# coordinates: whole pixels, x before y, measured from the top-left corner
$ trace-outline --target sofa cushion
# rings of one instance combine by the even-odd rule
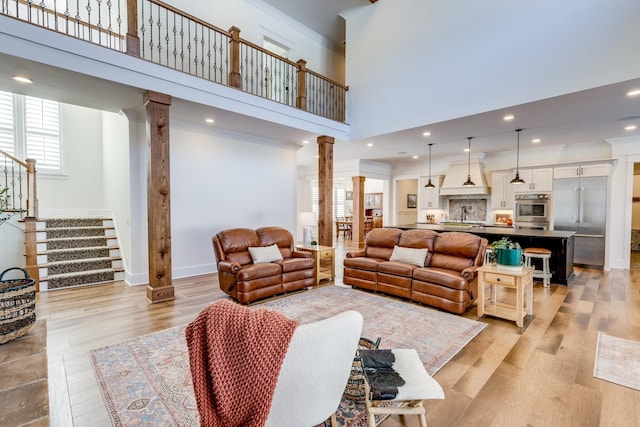
[[[252,259],[248,249],[250,247],[262,246],[259,238],[255,230],[244,228],[236,228],[222,231],[217,234],[221,249],[224,254],[224,259],[244,265],[252,263]]]
[[[260,241],[260,246],[267,246],[275,244],[279,247],[280,251],[284,259],[292,257],[291,253],[293,246],[293,236],[288,230],[280,227],[271,226],[269,227],[264,227],[256,229],[256,233]]]
[[[345,258],[343,262],[344,267],[349,267],[357,269],[365,270],[370,271],[378,271],[378,265],[382,262],[387,260],[382,259],[365,257],[358,257],[354,258]]]
[[[413,272],[413,279],[428,283],[432,283],[443,286],[455,289],[463,290],[467,288],[468,283],[458,272],[447,269],[432,267],[427,267],[423,268],[416,268]]]
[[[434,248],[428,265],[433,267],[453,270],[459,272],[470,266],[474,265],[475,259],[481,246],[482,238],[469,233],[459,232],[445,232],[436,236],[434,242]]]
[[[282,260],[277,263],[281,265],[283,273],[302,270],[313,269],[315,265],[315,260],[312,258],[288,258]]]
[[[382,273],[386,273],[391,274],[398,276],[408,277],[410,278],[414,269],[419,268],[415,265],[402,262],[385,261],[378,264],[378,271]]]
[[[408,248],[397,246],[395,246],[389,261],[405,263],[412,264],[421,267],[425,267],[425,260],[428,252],[426,248],[418,249],[420,248]]]
[[[394,228],[375,228],[368,233],[367,235],[365,247],[367,257],[377,258],[387,260],[389,259],[395,246],[398,245],[402,230]]]
[[[282,271],[282,267],[276,263],[262,263],[258,264],[250,264],[242,267],[239,272],[235,275],[239,281],[247,281],[254,280],[270,276],[276,275],[280,275]]]
[[[262,247],[249,247],[248,249],[251,256],[254,264],[265,263],[269,263],[283,260],[283,257],[277,245],[273,243],[273,245]]]

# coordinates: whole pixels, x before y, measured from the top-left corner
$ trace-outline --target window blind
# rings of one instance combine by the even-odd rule
[[[57,102],[27,96],[25,99],[25,128],[26,148],[27,158],[35,158],[39,168],[61,169],[61,156],[59,114],[59,106]]]
[[[13,93],[4,92],[0,91],[0,149],[12,155],[15,155],[15,141],[14,118]]]

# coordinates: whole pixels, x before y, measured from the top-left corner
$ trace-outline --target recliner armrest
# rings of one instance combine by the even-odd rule
[[[313,258],[313,254],[311,252],[303,251],[297,251],[295,250],[291,252],[293,258]]]
[[[366,257],[366,253],[365,250],[358,250],[360,251],[355,251],[347,252],[345,256],[348,258],[365,257]]]
[[[240,270],[241,266],[238,262],[224,261],[220,261],[217,266],[218,270],[218,271],[222,271],[234,274],[238,272]]]
[[[466,268],[461,272],[461,276],[466,280],[469,282],[473,281],[477,276],[477,272],[478,266],[472,266]]]

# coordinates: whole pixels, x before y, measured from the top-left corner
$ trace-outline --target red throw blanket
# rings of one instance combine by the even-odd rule
[[[287,318],[283,314],[265,309],[252,310],[227,300],[220,300],[203,309],[196,319],[188,325],[185,331],[195,395],[202,426],[210,427],[263,426],[267,419],[281,366],[298,322]]]

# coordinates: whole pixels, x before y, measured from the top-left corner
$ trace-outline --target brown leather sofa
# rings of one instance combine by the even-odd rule
[[[402,230],[394,228],[372,229],[367,236],[364,249],[347,253],[344,262],[344,284],[406,298],[454,313],[461,314],[472,304],[477,295],[477,268],[482,265],[488,240],[472,234],[463,232],[445,232],[439,233],[432,230]],[[404,262],[390,261],[395,246],[428,250],[422,267]]]
[[[315,263],[311,253],[294,250],[293,236],[288,230],[278,227],[263,227],[255,230],[246,228],[238,228],[221,231],[212,237],[216,257],[220,289],[241,303],[248,303],[282,293],[298,290],[316,285]],[[276,243],[283,258],[281,261],[254,264],[248,248],[269,246]]]

